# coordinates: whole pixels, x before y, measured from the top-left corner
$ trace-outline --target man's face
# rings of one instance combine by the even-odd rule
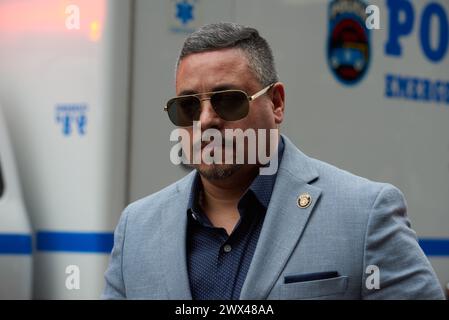
[[[178,67],[176,78],[176,95],[194,94],[224,90],[235,89],[242,90],[250,96],[264,88],[258,81],[249,66],[246,56],[240,49],[224,49],[220,50],[192,54],[182,59]],[[248,115],[244,118],[236,121],[225,121],[217,115],[212,107],[210,100],[201,101],[201,110],[200,119],[202,132],[210,128],[218,129],[225,137],[225,129],[240,129],[244,131],[248,129],[275,129],[282,120],[283,112],[283,87],[282,91],[282,113],[279,112],[276,98],[273,98],[273,94],[279,96],[278,87],[272,89],[277,93],[270,92],[250,102]],[[242,167],[237,164],[208,164],[202,163],[194,166],[204,177],[212,179],[222,179],[230,176]],[[190,137],[193,138],[192,130],[190,126]],[[222,153],[226,151],[223,146]]]

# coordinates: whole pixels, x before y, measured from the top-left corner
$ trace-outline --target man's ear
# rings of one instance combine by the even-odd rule
[[[285,99],[285,91],[283,83],[279,82],[278,82],[273,86],[272,90],[272,94],[271,94],[273,106],[273,110],[275,122],[278,125],[282,123],[284,117]]]

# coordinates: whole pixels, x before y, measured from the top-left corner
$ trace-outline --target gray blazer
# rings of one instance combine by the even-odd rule
[[[285,148],[272,195],[254,255],[241,291],[240,299],[444,299],[443,293],[432,268],[420,247],[406,214],[406,204],[402,193],[392,185],[374,182],[354,175],[325,163],[308,157],[296,148],[289,139],[284,136]],[[189,284],[186,250],[187,205],[195,171],[159,192],[130,204],[124,211],[115,232],[114,243],[109,266],[105,274],[106,285],[102,297],[106,299],[192,299]],[[298,197],[303,194],[309,194],[311,202],[307,207],[298,205]],[[379,282],[377,287],[375,281],[377,274]],[[373,271],[377,267],[379,272]]]

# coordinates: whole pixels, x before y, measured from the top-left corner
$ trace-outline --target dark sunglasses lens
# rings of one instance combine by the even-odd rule
[[[223,119],[227,121],[232,121],[239,120],[247,116],[249,110],[249,106],[248,99],[245,93],[238,91],[231,91],[227,92],[217,93],[211,96],[211,101],[212,105],[216,113]]]
[[[174,98],[168,101],[167,106],[168,115],[170,119],[176,126],[180,126],[185,127],[193,125],[193,121],[199,120],[200,112],[200,102],[197,98],[193,97],[177,97],[179,98]]]

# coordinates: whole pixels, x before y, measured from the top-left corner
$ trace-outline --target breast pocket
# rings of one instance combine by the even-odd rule
[[[339,276],[339,277],[317,280],[283,284],[280,287],[280,299],[286,300],[309,299],[339,299],[346,292],[348,283],[348,276]]]

